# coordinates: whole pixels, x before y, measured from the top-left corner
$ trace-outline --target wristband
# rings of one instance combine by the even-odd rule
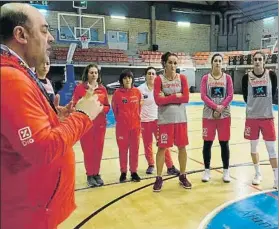
[[[78,112],[82,113],[87,116],[88,116],[89,119],[91,119],[89,115],[87,115],[89,114],[84,111],[80,110],[76,110],[76,112]]]

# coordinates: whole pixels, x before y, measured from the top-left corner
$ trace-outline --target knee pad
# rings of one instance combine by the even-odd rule
[[[252,140],[250,141],[251,149],[251,154],[257,154],[258,152],[257,153],[257,148],[259,140],[258,139],[256,140]]]
[[[269,156],[270,159],[275,158],[277,158],[277,155],[275,147],[275,141],[265,141],[266,148],[268,152]]]

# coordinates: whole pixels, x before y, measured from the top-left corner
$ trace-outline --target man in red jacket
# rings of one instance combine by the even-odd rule
[[[28,4],[14,3],[8,3],[1,7],[0,27],[1,45],[0,53],[1,77],[1,146],[0,150],[1,156],[1,229],[55,229],[60,223],[66,219],[75,208],[74,194],[75,178],[75,161],[72,146],[91,128],[93,119],[100,113],[103,108],[94,96],[88,94],[76,104],[76,111],[66,117],[67,108],[56,107],[35,74],[31,69],[46,61],[49,55],[50,43],[54,40],[48,30],[48,25],[44,18],[38,10]],[[64,122],[58,121],[60,117]]]

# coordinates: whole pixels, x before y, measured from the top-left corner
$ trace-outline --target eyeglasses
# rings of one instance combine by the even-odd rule
[[[254,58],[254,61],[260,61],[260,62],[264,59],[262,58]]]

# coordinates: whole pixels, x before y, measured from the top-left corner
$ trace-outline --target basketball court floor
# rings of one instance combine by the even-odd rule
[[[140,183],[127,182],[120,185],[119,180],[120,173],[119,168],[118,150],[115,138],[115,131],[112,114],[108,114],[108,123],[103,158],[101,166],[101,174],[105,184],[102,188],[87,188],[83,159],[83,155],[79,142],[74,147],[76,158],[76,196],[77,210],[57,228],[62,229],[80,228],[85,229],[191,229],[205,228],[210,229],[243,229],[259,229],[264,228],[273,229],[278,228],[278,191],[273,189],[273,172],[269,164],[268,157],[263,140],[261,138],[259,148],[263,180],[261,186],[254,186],[250,183],[254,175],[254,168],[251,163],[249,142],[243,138],[243,134],[245,119],[245,108],[241,95],[235,95],[232,105],[232,119],[230,149],[231,153],[230,160],[231,166],[230,171],[232,179],[231,183],[223,183],[222,178],[222,165],[220,148],[217,138],[213,144],[211,166],[211,181],[205,184],[201,180],[203,169],[202,146],[202,105],[199,94],[190,94],[190,102],[187,106],[189,145],[187,146],[188,158],[187,166],[188,176],[193,185],[192,190],[186,190],[179,185],[177,176],[168,176],[164,167],[164,182],[162,191],[158,193],[152,192],[152,187],[155,180],[155,174],[151,175],[145,174],[147,164],[144,154],[143,145],[141,140],[138,172],[142,179]],[[176,167],[179,169],[177,149],[172,147],[172,157]],[[278,107],[274,107],[275,123],[278,128]],[[154,140],[154,155],[156,151],[156,145]]]

